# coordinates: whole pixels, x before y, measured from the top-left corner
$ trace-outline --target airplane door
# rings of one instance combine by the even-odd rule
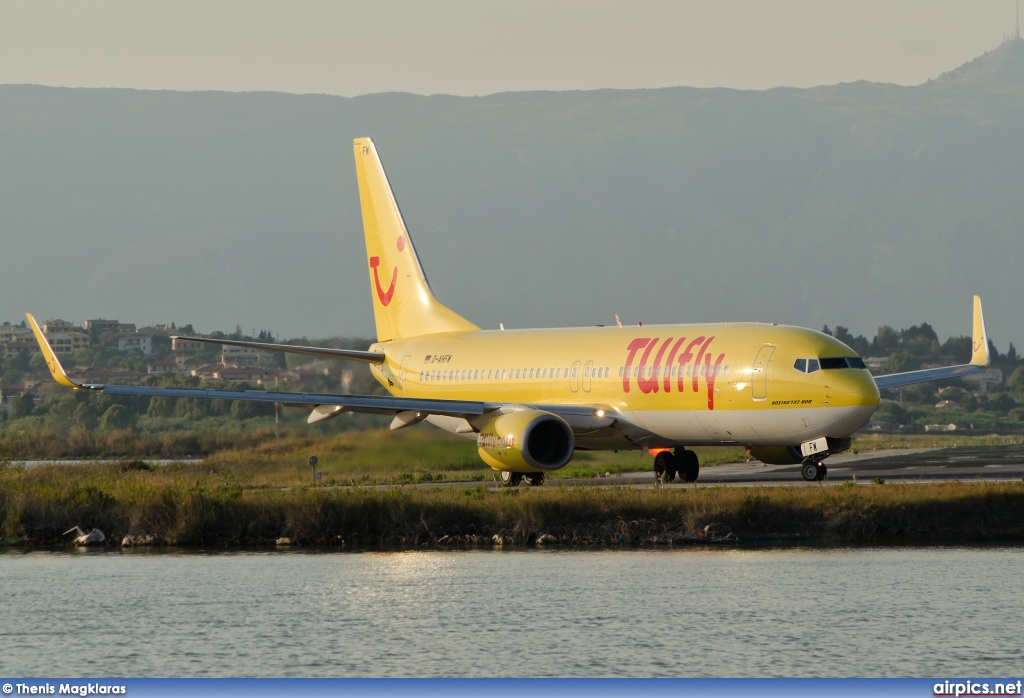
[[[411,355],[405,355],[401,364],[401,368],[399,376],[399,385],[402,390],[406,389],[406,379],[409,365],[411,361]]]
[[[582,379],[582,383],[584,392],[591,392],[592,378],[595,370],[593,360],[585,362]]]
[[[569,385],[570,391],[574,393],[579,390],[580,378],[580,368],[581,362],[578,360],[572,363],[569,376]]]
[[[770,345],[765,345],[759,351],[754,361],[751,378],[752,394],[754,400],[765,400],[767,397],[767,371],[770,359],[774,351],[775,347]]]

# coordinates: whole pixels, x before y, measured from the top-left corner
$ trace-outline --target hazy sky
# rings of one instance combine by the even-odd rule
[[[861,80],[916,84],[953,68],[997,45],[1014,27],[1015,0],[730,0],[698,1],[517,0],[513,1],[457,0],[338,1],[196,0],[156,3],[133,0],[49,2],[0,0],[0,83],[32,83],[56,86],[239,91],[260,90],[351,95],[385,91],[471,95],[520,90],[714,86],[761,89],[780,85],[803,86]]]

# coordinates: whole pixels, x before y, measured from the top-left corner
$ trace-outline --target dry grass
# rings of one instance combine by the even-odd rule
[[[366,547],[489,543],[497,536],[506,543],[528,543],[544,536],[557,543],[646,545],[679,540],[711,523],[722,524],[744,539],[796,536],[819,542],[866,542],[898,538],[932,542],[1024,535],[1024,483],[1005,483],[864,486],[741,488],[700,487],[655,489],[560,487],[498,491],[481,486],[437,489],[390,487],[302,488],[251,488],[243,482],[252,475],[235,466],[178,465],[152,468],[130,461],[84,466],[48,466],[37,468],[0,467],[0,518],[2,537],[42,545],[66,541],[60,533],[74,525],[101,528],[116,545],[125,535],[152,537],[155,543],[182,545],[262,545],[282,536],[311,544]]]

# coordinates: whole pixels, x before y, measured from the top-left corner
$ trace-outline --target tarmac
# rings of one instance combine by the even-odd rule
[[[887,483],[931,483],[954,480],[963,482],[986,481],[1021,481],[1024,477],[1024,445],[955,447],[931,449],[909,449],[840,454],[826,459],[827,477],[823,482],[806,482],[800,475],[800,465],[768,465],[752,460],[748,463],[733,463],[702,467],[697,483],[683,483],[678,480],[662,487],[687,487],[712,485],[745,487],[764,486],[828,486],[850,481],[866,485],[875,484],[877,478]],[[655,486],[653,468],[650,472],[623,473],[593,478],[557,478],[556,472],[549,482],[567,485],[620,486]]]

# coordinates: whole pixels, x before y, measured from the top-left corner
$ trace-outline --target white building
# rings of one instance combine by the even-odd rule
[[[118,349],[121,351],[138,351],[145,355],[152,354],[152,337],[141,335],[129,335],[118,338]]]
[[[240,366],[253,365],[259,362],[260,354],[257,350],[249,347],[243,347],[226,345],[222,345],[221,363],[225,366]]]

